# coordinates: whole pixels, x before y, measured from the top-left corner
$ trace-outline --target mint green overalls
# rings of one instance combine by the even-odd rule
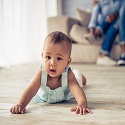
[[[47,81],[47,74],[43,67],[42,68],[42,74],[41,81],[41,85],[37,93],[35,98],[35,102],[45,102],[52,103],[56,103],[66,100],[68,100],[75,97],[71,94],[71,93],[68,86],[68,77],[67,79],[68,70],[71,70],[70,66],[69,68],[68,66],[62,74],[61,77],[62,87],[59,87],[54,90],[51,90],[47,85],[46,87]]]

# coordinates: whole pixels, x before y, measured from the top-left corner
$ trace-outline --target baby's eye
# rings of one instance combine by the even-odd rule
[[[58,57],[57,60],[62,60],[62,58]]]
[[[47,59],[51,59],[51,57],[50,56],[46,56]]]

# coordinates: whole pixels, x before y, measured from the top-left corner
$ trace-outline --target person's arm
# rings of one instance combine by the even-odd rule
[[[99,10],[99,6],[100,8],[99,3],[97,3],[93,5],[93,9],[92,9],[90,21],[88,27],[91,33],[92,30],[93,31],[96,26],[98,20]]]
[[[74,96],[76,100],[78,105],[72,108],[71,111],[75,111],[77,113],[75,114],[80,114],[93,113],[88,109],[87,104],[87,100],[85,94],[83,90],[79,85],[77,81],[73,72],[71,71],[69,71],[68,74],[68,79],[69,85],[68,83],[71,92]]]
[[[11,113],[15,114],[22,113],[22,114],[25,113],[25,108],[33,97],[34,97],[39,88],[41,84],[41,78],[42,70],[40,69],[34,77],[31,82],[27,89],[25,90],[20,99],[17,105],[13,106],[10,110]]]

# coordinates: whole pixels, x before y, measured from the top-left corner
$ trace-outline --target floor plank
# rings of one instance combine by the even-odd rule
[[[28,125],[64,125],[84,125],[82,124],[91,125],[124,125],[125,123],[125,67],[100,67],[95,65],[85,64],[72,64],[71,67],[74,68],[80,69],[84,74],[87,78],[87,86],[83,88],[85,92],[88,100],[88,105],[92,111],[93,113],[94,114],[81,115],[77,115],[71,112],[70,113],[70,108],[76,105],[76,101],[74,100],[66,101],[61,103],[53,104],[41,103],[33,104],[35,103],[30,103],[27,107],[27,113],[22,115],[21,114],[15,115],[17,114],[11,114],[9,111],[11,106],[13,106],[18,100],[20,96],[23,91],[28,85],[30,80],[39,68],[41,66],[38,64],[30,64],[26,65],[22,65],[4,69],[0,69],[0,124],[3,125],[23,125],[21,124]]]

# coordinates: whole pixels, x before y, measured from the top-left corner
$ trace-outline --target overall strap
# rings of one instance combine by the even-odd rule
[[[46,86],[47,80],[47,74],[45,70],[41,64],[42,71],[42,75],[41,79],[42,85]]]
[[[67,87],[68,85],[68,71],[72,69],[70,67],[66,67],[66,68],[62,74],[61,80],[62,86],[63,87]]]

